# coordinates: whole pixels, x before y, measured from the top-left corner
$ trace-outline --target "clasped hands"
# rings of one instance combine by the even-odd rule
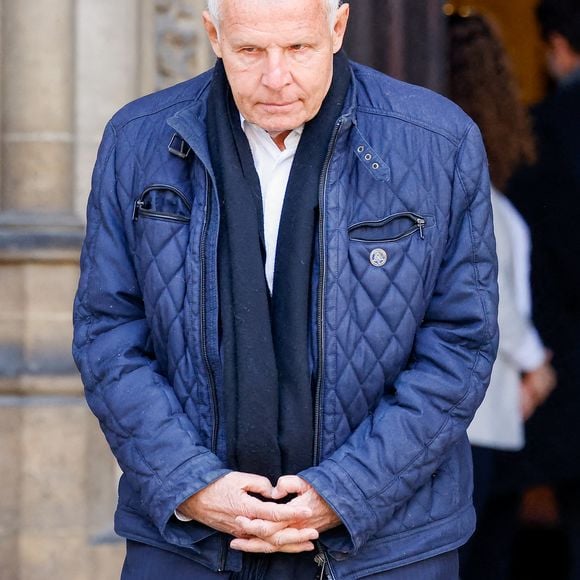
[[[255,553],[271,553],[276,552],[295,553],[314,550],[314,542],[321,533],[340,524],[340,519],[330,507],[306,481],[296,476],[282,476],[274,487],[266,477],[240,472],[230,472],[183,502],[178,508],[181,513],[214,529],[235,536],[230,545],[232,549]],[[286,504],[274,503],[290,494],[297,495]],[[256,494],[265,499],[257,499]]]

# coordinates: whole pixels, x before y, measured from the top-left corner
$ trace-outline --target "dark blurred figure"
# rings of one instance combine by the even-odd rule
[[[512,455],[524,447],[524,422],[547,397],[555,382],[548,355],[531,321],[529,269],[530,237],[526,224],[507,198],[501,192],[516,169],[535,160],[535,150],[528,115],[520,99],[502,42],[492,23],[482,15],[469,10],[461,10],[450,15],[448,21],[449,45],[449,96],[473,118],[481,129],[489,159],[499,271],[498,279],[500,292],[499,315],[500,340],[498,354],[485,400],[477,412],[468,432],[472,444],[474,464],[474,502],[478,516],[478,529],[472,539],[461,551],[461,575],[464,580],[496,580],[509,577],[510,547],[514,537],[518,496],[511,494],[505,496],[494,493],[498,449]],[[508,516],[508,527],[502,527],[501,521],[504,515]]]
[[[546,343],[554,351],[553,364],[558,374],[558,385],[553,395],[527,424],[527,444],[520,463],[506,465],[506,480],[509,473],[529,485],[552,484],[558,504],[560,522],[567,538],[570,557],[570,580],[580,580],[580,263],[579,259],[580,243],[577,228],[580,221],[580,0],[542,0],[537,7],[537,16],[545,43],[548,68],[556,83],[554,92],[533,110],[534,126],[538,147],[538,158],[533,167],[520,172],[512,181],[509,188],[510,196],[530,226],[532,237],[532,285],[534,294],[533,309],[534,320]]]

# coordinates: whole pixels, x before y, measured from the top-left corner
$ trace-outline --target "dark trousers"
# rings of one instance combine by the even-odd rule
[[[180,555],[132,541],[127,541],[127,553],[120,580],[288,580],[313,580],[318,577],[319,571],[313,560],[313,554],[289,555],[277,555],[273,558],[249,555],[244,560],[244,570],[238,573],[220,573],[212,571]],[[458,580],[458,563],[457,550],[439,556],[393,570],[367,576],[368,580]]]
[[[517,531],[517,520],[520,495],[516,491],[496,493],[498,452],[493,449],[476,446],[472,446],[474,481],[473,501],[477,517],[477,528],[471,540],[459,550],[461,580],[509,580],[511,573],[511,558]],[[502,452],[501,455],[507,458],[514,453]]]

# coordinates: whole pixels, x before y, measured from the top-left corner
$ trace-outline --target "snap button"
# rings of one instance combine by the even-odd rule
[[[372,154],[368,153],[364,156],[364,158],[365,160],[370,161],[372,158]]]
[[[375,170],[378,170],[380,166],[379,163],[376,162],[372,164],[372,168]]]
[[[359,147],[358,145],[357,151],[358,153],[362,153],[365,149],[366,148],[362,145],[360,145]]]
[[[380,248],[378,248],[371,251],[370,256],[370,262],[372,266],[377,267],[381,267],[385,265],[388,259],[387,252]]]

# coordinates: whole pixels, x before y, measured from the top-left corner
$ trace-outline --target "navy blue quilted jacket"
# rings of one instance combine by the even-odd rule
[[[496,268],[486,160],[478,128],[456,106],[429,91],[401,83],[360,65],[352,65],[353,84],[331,142],[320,188],[319,253],[314,270],[316,312],[313,321],[312,361],[321,360],[315,399],[315,466],[301,473],[338,513],[344,525],[323,535],[320,545],[335,579],[358,578],[448,551],[464,543],[475,527],[471,499],[471,459],[465,430],[484,394],[496,350]],[[241,554],[228,549],[227,538],[200,524],[178,522],[172,514],[181,502],[227,472],[218,327],[218,298],[216,268],[219,210],[204,121],[211,71],[185,83],[141,99],[123,108],[108,124],[95,167],[88,209],[88,228],[81,261],[81,278],[75,305],[74,355],[82,374],[88,400],[124,473],[120,483],[116,528],[120,535],[183,554],[216,570],[240,568]]]

